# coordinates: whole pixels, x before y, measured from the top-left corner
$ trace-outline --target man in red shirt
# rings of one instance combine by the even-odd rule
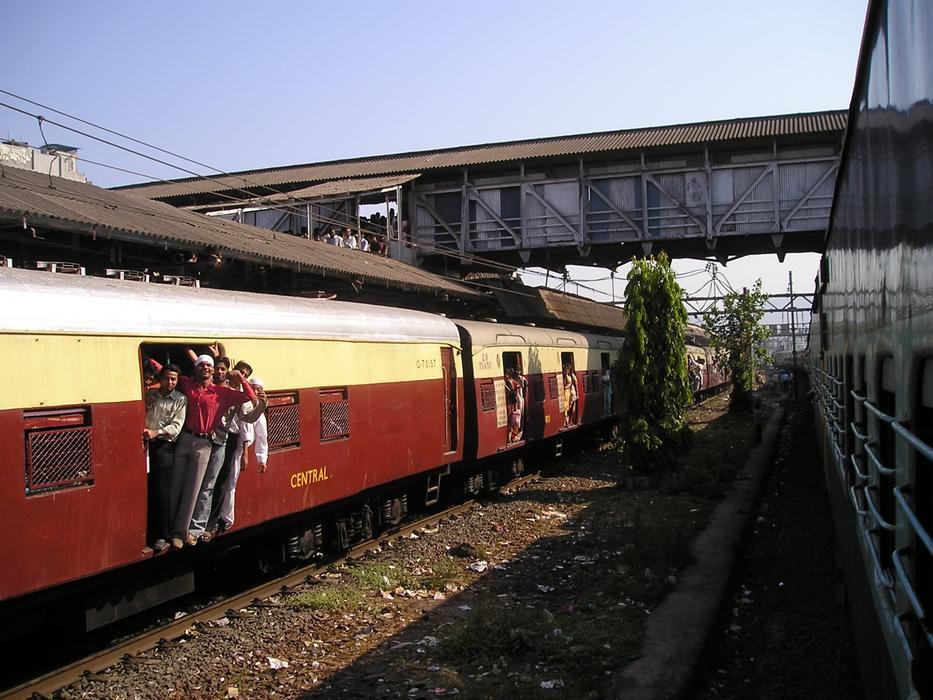
[[[227,409],[256,399],[255,392],[237,369],[228,374],[233,387],[213,383],[214,361],[210,355],[201,355],[196,358],[194,377],[179,377],[178,390],[187,397],[186,418],[176,447],[171,486],[171,510],[172,546],[179,550],[186,542],[191,546],[197,543],[197,538],[189,535],[188,529],[211,453],[211,436]],[[243,391],[235,388],[242,385]]]

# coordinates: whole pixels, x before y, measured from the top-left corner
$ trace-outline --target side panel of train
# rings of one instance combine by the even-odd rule
[[[694,394],[703,394],[719,390],[729,382],[729,374],[716,364],[714,352],[708,347],[687,345],[687,351],[688,357],[696,361],[700,368],[700,375],[699,388],[694,390]]]
[[[145,422],[141,377],[141,356],[179,362],[188,346],[206,345],[217,338],[127,338],[22,334],[0,336],[0,353],[17,372],[9,376],[0,402],[0,440],[4,446],[0,475],[0,525],[7,538],[0,557],[0,601],[152,557],[147,545],[147,454],[140,435]],[[431,342],[405,343],[221,338],[232,360],[245,359],[264,380],[269,399],[268,418],[270,453],[267,472],[259,474],[253,465],[241,475],[237,488],[237,530],[324,505],[459,461],[462,457],[463,416],[463,369],[459,347]]]
[[[928,68],[933,64],[933,4],[919,0],[872,0],[869,6],[826,250],[821,263],[810,334],[811,376],[828,489],[844,572],[866,698],[933,697],[933,619],[933,416],[933,208],[929,205],[933,184],[933,75]]]
[[[608,418],[606,388],[602,379],[603,370],[609,367],[622,340],[574,334],[566,339],[567,345],[557,345],[551,334],[560,334],[556,331],[475,323],[461,324],[465,353],[470,352],[467,380],[472,388],[472,395],[468,395],[467,408],[471,420],[475,419],[475,433],[467,448],[466,458],[482,459],[502,454]],[[512,388],[517,374],[522,385],[520,403],[516,404]],[[571,390],[565,379],[564,368],[569,368],[576,404],[570,405]]]

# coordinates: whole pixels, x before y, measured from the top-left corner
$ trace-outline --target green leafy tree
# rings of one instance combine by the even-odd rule
[[[762,284],[760,278],[751,291],[730,292],[723,299],[722,308],[715,306],[704,315],[703,327],[708,333],[715,352],[717,364],[730,372],[733,389],[730,406],[732,412],[750,411],[753,406],[751,393],[754,385],[755,367],[768,360],[768,354],[761,344],[769,335],[769,330],[760,324],[764,314],[764,305],[768,297],[761,290]]]
[[[686,424],[686,410],[692,401],[688,375],[685,343],[686,313],[683,303],[683,291],[677,283],[668,258],[663,252],[658,258],[636,259],[628,276],[625,307],[628,316],[623,344],[614,367],[616,394],[619,398],[621,450],[623,462],[631,468],[647,471],[658,471],[678,465],[689,446],[691,434]]]

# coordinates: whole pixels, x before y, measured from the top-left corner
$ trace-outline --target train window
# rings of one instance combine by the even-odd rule
[[[560,395],[558,380],[557,375],[550,375],[547,377],[548,385],[548,399],[558,399]]]
[[[480,387],[481,401],[481,407],[483,411],[491,411],[496,409],[496,398],[494,382],[491,380],[483,382]]]
[[[91,442],[91,407],[72,408],[28,411],[23,412],[25,439],[25,488],[27,496],[79,486],[91,486],[94,482]]]
[[[348,438],[350,434],[348,388],[332,388],[330,389],[321,389],[319,394],[320,400],[320,433],[322,442]]]
[[[270,451],[299,446],[301,442],[299,397],[297,392],[287,392],[283,393],[267,393],[267,408],[266,413],[268,440],[268,447]]]

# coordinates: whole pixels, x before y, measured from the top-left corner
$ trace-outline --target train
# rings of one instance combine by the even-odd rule
[[[321,299],[308,299],[77,276],[4,267],[0,269],[0,350],[7,372],[0,395],[0,525],[6,537],[0,552],[0,617],[8,634],[35,621],[37,612],[63,606],[80,612],[83,629],[96,629],[194,590],[198,564],[228,548],[249,545],[268,566],[307,559],[331,544],[340,549],[398,524],[408,511],[494,487],[523,472],[525,458],[536,450],[561,451],[565,443],[613,422],[605,375],[622,342],[621,337],[488,321],[458,321],[423,312]],[[145,422],[144,375],[148,358],[190,369],[189,349],[197,353],[220,341],[232,360],[247,360],[263,380],[268,400],[269,469],[245,471],[238,481],[236,526],[207,544],[159,553],[152,546],[149,464],[141,432]],[[524,403],[517,409],[513,396],[519,381]]]
[[[868,9],[826,244],[819,271],[809,337],[814,408],[838,548],[866,698],[933,698],[933,447],[933,132],[933,4],[925,0],[871,0]]]

